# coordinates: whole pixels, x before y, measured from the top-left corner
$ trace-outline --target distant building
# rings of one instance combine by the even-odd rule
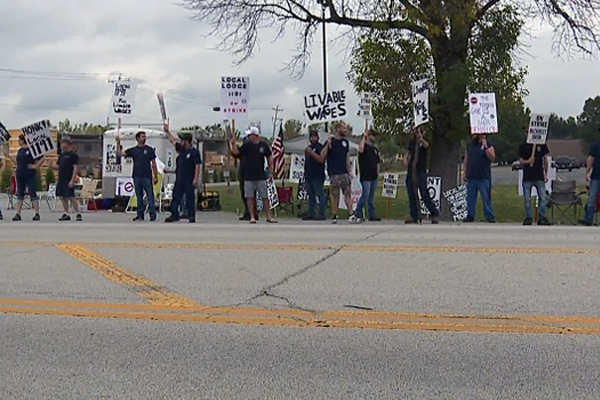
[[[584,150],[584,146],[582,141],[577,139],[553,139],[547,141],[547,145],[553,160],[560,156],[568,156],[576,159],[580,163],[585,163],[587,156]]]
[[[80,166],[84,168],[90,172],[92,169],[101,167],[102,162],[103,142],[103,136],[100,134],[97,135],[93,134],[70,134],[68,135],[64,135],[71,139],[76,147],[76,150],[80,160]]]

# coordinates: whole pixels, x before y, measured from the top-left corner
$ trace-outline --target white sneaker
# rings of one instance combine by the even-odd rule
[[[363,221],[362,219],[355,216],[356,215],[351,215],[348,220],[349,222],[350,223],[355,224],[362,223]]]

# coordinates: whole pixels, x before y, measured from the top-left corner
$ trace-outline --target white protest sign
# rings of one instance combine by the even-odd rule
[[[428,79],[422,79],[411,84],[412,88],[413,99],[414,115],[414,126],[417,127],[430,121],[429,110],[429,98]]]
[[[157,96],[158,101],[162,119],[163,123],[166,123],[167,121],[167,115],[165,102],[163,93],[158,93]]]
[[[52,137],[51,130],[52,128],[49,120],[45,120],[23,127],[22,131],[26,139],[27,144],[34,158],[37,158],[45,154],[56,151],[57,147]]]
[[[449,205],[454,221],[462,221],[467,218],[468,213],[467,198],[467,190],[466,185],[463,184],[444,192],[444,196]]]
[[[243,120],[248,118],[250,94],[249,81],[249,77],[221,77],[221,90],[220,94],[221,104],[221,108],[223,115],[223,119],[234,120]]]
[[[312,94],[304,97],[304,108],[305,106],[304,116],[308,119],[310,123],[326,122],[336,120],[343,118],[347,115],[345,90],[339,90],[321,94]]]
[[[115,191],[115,195],[121,197],[133,197],[135,193],[134,182],[133,178],[129,177],[118,177],[116,180]]]
[[[268,179],[267,180],[267,192],[269,200],[270,208],[273,209],[279,205],[279,201],[277,189],[274,179],[272,177]]]
[[[369,93],[361,93],[359,108],[359,114],[363,119],[370,120],[372,117],[372,112],[371,97]]]
[[[118,118],[124,118],[132,115],[135,100],[137,87],[137,82],[134,80],[116,80],[110,106],[109,117]]]
[[[552,162],[552,158],[548,157],[549,168],[548,171],[548,180],[545,184],[546,191],[549,193],[552,193],[552,181],[557,179],[557,172],[556,165]],[[524,196],[523,187],[523,169],[518,169],[518,196]],[[534,186],[532,189],[532,196],[536,198],[538,194],[537,192],[537,188]]]
[[[399,182],[399,174],[389,173],[384,174],[383,185],[382,197],[391,198],[396,198],[397,194],[397,189]]]
[[[441,177],[427,177],[427,189],[429,196],[432,200],[436,208],[440,211],[441,191]],[[419,193],[419,201],[421,209],[421,214],[427,215],[431,214],[429,210],[426,206],[423,200],[422,201],[420,190]]]
[[[122,171],[122,166],[119,162],[120,156],[117,151],[117,146],[115,142],[110,143],[105,143],[104,150],[104,157],[103,159],[105,163],[104,166],[104,174],[120,174]]]
[[[498,133],[498,120],[496,106],[496,98],[495,93],[482,93],[478,94],[469,94],[469,110],[471,134],[493,134]]]
[[[9,143],[11,135],[10,134],[9,130],[0,122],[0,142],[1,144],[5,144]]]
[[[298,183],[304,179],[305,157],[297,154],[292,154],[291,157],[290,170],[289,181],[293,183]]]
[[[175,158],[174,151],[172,150],[167,150],[166,152],[166,156],[165,169],[172,172],[175,171]]]
[[[534,144],[541,145],[545,144],[547,139],[550,115],[546,114],[532,114],[529,125],[527,140],[527,144]]]

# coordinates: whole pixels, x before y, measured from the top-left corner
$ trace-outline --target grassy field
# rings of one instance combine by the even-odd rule
[[[517,185],[499,185],[493,187],[492,192],[493,203],[497,221],[500,222],[521,223],[525,216],[523,198],[518,195]],[[219,192],[222,210],[226,212],[235,212],[243,209],[237,182],[228,187],[209,187],[209,190]],[[399,187],[397,193],[397,198],[390,201],[390,209],[389,218],[401,220],[408,218],[409,214],[408,196],[405,187]],[[378,187],[375,203],[377,211],[380,217],[385,217],[385,215],[388,199],[381,197],[381,181]],[[478,200],[478,207],[477,220],[484,221],[481,200]],[[292,217],[297,217],[297,207],[294,215],[288,214],[284,212],[279,212],[279,218]],[[578,207],[577,219],[583,216],[583,207]],[[347,217],[347,212],[341,210],[340,217]],[[295,196],[297,193],[297,185],[293,184]],[[588,197],[584,195],[583,197],[584,205]],[[579,191],[583,191],[586,189],[582,186]],[[300,203],[297,199],[294,204],[298,205]],[[563,222],[568,223],[559,219],[557,223]],[[548,211],[548,217],[550,217],[550,211]]]

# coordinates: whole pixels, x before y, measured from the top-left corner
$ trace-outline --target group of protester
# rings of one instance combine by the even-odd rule
[[[326,221],[325,168],[329,177],[331,193],[331,223],[338,222],[340,192],[350,215],[348,222],[381,221],[376,212],[374,200],[378,182],[380,158],[373,131],[368,129],[363,135],[358,146],[358,164],[362,194],[354,210],[351,193],[352,177],[354,173],[350,157],[349,126],[341,122],[325,143],[320,143],[318,131],[309,132],[309,143],[305,150],[305,167],[304,176],[308,199],[308,208],[303,220]],[[240,219],[255,224],[259,219],[256,202],[257,194],[263,199],[267,223],[278,223],[271,213],[266,181],[272,177],[273,159],[270,147],[261,140],[259,130],[254,126],[245,131],[241,147],[234,136],[227,143],[232,156],[239,160],[240,189],[245,211]],[[483,135],[473,135],[467,147],[464,159],[463,178],[467,188],[467,216],[462,222],[475,222],[478,193],[482,200],[485,220],[490,223],[496,223],[491,194],[491,165],[495,158],[495,146]],[[187,211],[186,216],[189,222],[195,223],[195,191],[199,183],[202,159],[199,152],[193,145],[193,136],[189,133],[182,134],[181,140],[172,133],[166,124],[164,130],[177,153],[176,176],[170,215],[164,222],[175,222],[181,219],[180,210],[183,202]],[[404,158],[407,166],[406,188],[408,193],[410,216],[404,223],[411,224],[420,223],[419,194],[430,213],[432,224],[438,224],[440,213],[430,196],[427,186],[427,165],[429,144],[420,128],[415,128],[409,138],[408,151]],[[548,180],[549,151],[546,145],[532,145],[523,141],[518,150],[519,161],[523,170],[523,188],[525,211],[524,225],[532,225],[533,219],[531,199],[532,189],[536,188],[539,199],[539,212],[538,225],[551,225],[546,216],[548,197],[545,185]],[[140,130],[135,136],[137,145],[121,152],[121,156],[133,159],[133,179],[138,206],[135,221],[144,221],[146,208],[144,197],[148,202],[150,221],[155,221],[157,217],[153,186],[159,182],[155,150],[146,144],[146,133]],[[39,198],[36,192],[36,171],[44,161],[44,157],[34,158],[28,147],[24,135],[19,135],[20,147],[13,162],[16,166],[17,196],[16,213],[12,221],[20,221],[25,193],[30,197],[35,214],[32,220],[40,221]],[[70,221],[70,205],[75,210],[77,222],[82,220],[79,204],[75,199],[74,186],[77,182],[79,158],[70,139],[63,138],[56,168],[58,172],[56,195],[63,201],[64,213],[58,221]],[[592,145],[587,162],[586,178],[590,183],[590,194],[585,216],[579,223],[592,226],[600,187],[600,140]],[[117,135],[117,144],[120,149],[120,139]],[[368,219],[363,210],[367,207]],[[0,209],[0,219],[4,218]]]

